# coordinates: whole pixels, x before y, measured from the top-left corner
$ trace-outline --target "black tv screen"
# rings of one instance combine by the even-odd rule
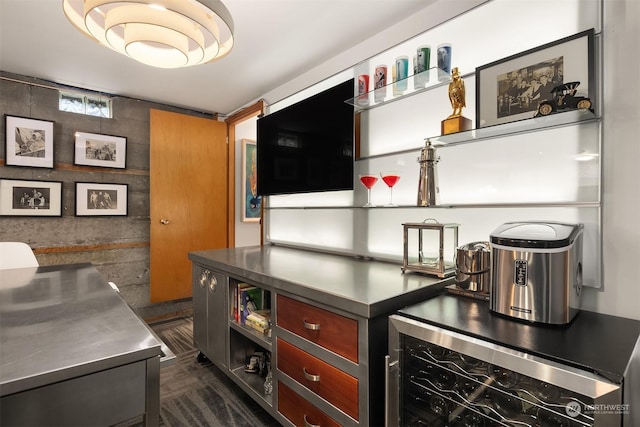
[[[353,189],[353,140],[354,112],[353,107],[344,101],[354,96],[354,80],[352,79],[257,120],[257,190],[259,195],[269,195],[299,193]]]

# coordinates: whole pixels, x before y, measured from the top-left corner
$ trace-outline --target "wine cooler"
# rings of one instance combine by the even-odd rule
[[[443,427],[447,426],[484,427],[500,426],[521,427],[561,426],[566,427],[597,426],[622,426],[621,404],[622,390],[620,386],[590,372],[548,360],[402,316],[394,315],[390,317],[389,340],[389,355],[387,359],[387,425]]]

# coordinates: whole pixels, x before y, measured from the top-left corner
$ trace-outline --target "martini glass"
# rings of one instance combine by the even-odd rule
[[[393,188],[400,178],[400,174],[399,171],[392,170],[388,171],[379,172],[382,179],[389,188],[390,190],[389,203],[384,206],[388,207],[397,207],[397,205],[393,203],[392,196]]]
[[[378,175],[364,174],[360,174],[359,178],[361,182],[367,189],[367,203],[362,207],[375,207],[375,205],[371,203],[371,188],[374,186],[378,179]]]

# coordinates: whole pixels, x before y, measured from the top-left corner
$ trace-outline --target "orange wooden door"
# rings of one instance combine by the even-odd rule
[[[228,247],[228,229],[227,225],[228,205],[228,152],[226,124],[219,121],[152,109],[150,115],[150,297],[151,303],[192,297],[191,264],[187,252],[199,250]]]

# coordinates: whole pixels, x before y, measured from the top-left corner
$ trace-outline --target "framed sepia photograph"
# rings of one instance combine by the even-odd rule
[[[0,216],[10,216],[57,217],[62,216],[62,182],[54,181],[35,181],[8,179],[0,179]]]
[[[124,169],[126,166],[126,149],[127,139],[123,137],[88,133],[80,132],[75,132],[75,150],[74,163],[78,165],[85,165],[92,166]]]
[[[261,213],[261,206],[262,198],[257,193],[257,146],[255,141],[247,139],[242,139],[242,222],[259,222]]]
[[[5,142],[6,165],[49,168],[54,168],[54,148],[53,144],[54,134],[54,122],[15,116],[5,115],[5,131],[6,129]]]
[[[579,82],[575,89],[574,95],[590,98],[591,103],[595,105],[596,90],[594,70],[595,66],[594,30],[591,29],[476,68],[476,128],[480,128],[534,117],[537,113],[539,104],[544,101],[553,101],[560,88],[565,84]]]
[[[113,184],[80,182],[76,182],[76,216],[127,216],[128,206],[128,184]]]

